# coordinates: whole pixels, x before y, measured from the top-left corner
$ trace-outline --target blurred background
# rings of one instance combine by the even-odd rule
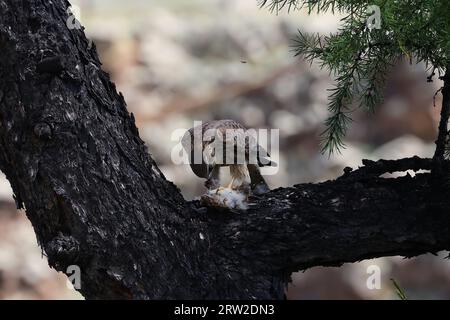
[[[298,29],[311,32],[327,33],[337,31],[339,16],[326,15],[308,16],[305,12],[273,13],[258,7],[256,0],[71,0],[80,10],[80,19],[89,38],[95,42],[105,68],[124,95],[130,112],[134,113],[141,136],[146,142],[152,155],[167,178],[179,186],[187,200],[204,193],[202,182],[185,165],[175,166],[171,160],[171,151],[176,142],[170,139],[175,129],[192,127],[194,120],[235,119],[249,127],[280,129],[280,169],[278,174],[266,177],[272,188],[307,182],[317,182],[338,177],[346,166],[356,168],[363,159],[393,159],[415,155],[430,157],[433,151],[441,96],[436,96],[436,108],[432,99],[440,83],[427,83],[424,66],[400,64],[391,71],[386,85],[384,102],[373,115],[357,111],[347,138],[347,147],[341,154],[330,157],[320,154],[320,135],[327,112],[327,89],[332,87],[332,79],[327,72],[293,57],[292,41]],[[391,278],[397,281],[410,299],[450,299],[450,263],[442,253],[438,256],[427,255],[412,259],[397,257],[376,259],[353,264],[347,264],[340,268],[313,268],[302,273],[294,273],[287,292],[288,299],[398,299]],[[16,210],[8,182],[3,176],[0,180],[0,299],[82,299],[81,295],[66,285],[66,276],[49,268],[45,256],[37,245],[33,229],[24,212]],[[368,278],[367,267],[377,265],[381,272],[381,288],[370,290],[366,284]]]

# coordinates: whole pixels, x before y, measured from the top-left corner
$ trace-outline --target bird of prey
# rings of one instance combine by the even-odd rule
[[[249,134],[249,130],[239,123],[233,120],[219,120],[215,121],[204,122],[200,125],[189,129],[184,135],[181,141],[183,148],[187,152],[191,169],[198,177],[206,179],[205,186],[209,191],[220,187],[220,168],[226,166],[230,166],[231,181],[227,188],[238,190],[236,189],[247,191],[251,190],[253,194],[261,194],[270,190],[260,172],[259,166],[271,166],[276,165],[270,159],[270,155],[258,144],[255,135]]]

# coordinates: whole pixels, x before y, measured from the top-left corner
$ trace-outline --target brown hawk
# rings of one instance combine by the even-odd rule
[[[184,135],[181,142],[184,149],[188,155],[190,165],[192,170],[198,177],[206,179],[205,185],[208,190],[216,189],[220,187],[220,168],[226,166],[230,166],[231,181],[227,188],[236,189],[242,189],[246,191],[250,188],[254,194],[261,194],[270,190],[260,172],[259,166],[273,166],[274,164],[270,159],[270,155],[257,142],[256,138],[252,132],[239,123],[233,120],[218,120],[214,121],[205,122],[198,126],[189,129]]]

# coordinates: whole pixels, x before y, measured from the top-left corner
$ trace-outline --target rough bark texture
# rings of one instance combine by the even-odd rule
[[[450,116],[450,66],[448,66],[444,75],[441,79],[442,79],[444,83],[441,92],[442,90],[442,97],[443,95],[439,127],[438,128],[438,137],[436,141],[436,148],[434,158],[436,160],[443,160],[447,143],[448,135],[449,135],[448,124]]]
[[[429,173],[393,179],[380,178],[381,173],[432,168],[432,160],[415,158],[398,161],[365,162],[364,168],[352,172],[349,168],[340,179],[319,184],[305,184],[273,191],[261,198],[254,198],[248,211],[231,211],[203,207],[197,202],[185,202],[176,186],[166,180],[150,156],[135,126],[133,116],[128,114],[124,100],[101,68],[95,49],[88,49],[88,42],[81,30],[69,30],[66,25],[68,1],[63,0],[0,0],[0,167],[11,183],[18,207],[25,209],[51,266],[64,272],[69,265],[79,265],[82,271],[82,294],[87,298],[132,298],[136,299],[171,298],[255,298],[282,299],[290,272],[318,265],[334,266],[367,258],[391,255],[411,256],[450,248],[450,198],[445,191],[430,188]]]

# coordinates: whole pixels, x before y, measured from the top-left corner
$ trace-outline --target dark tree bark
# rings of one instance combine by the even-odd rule
[[[450,248],[450,197],[442,190],[430,187],[430,173],[393,179],[381,178],[382,173],[433,168],[433,160],[414,158],[393,161],[365,162],[365,166],[355,172],[347,168],[340,179],[319,184],[306,184],[275,190],[260,198],[254,198],[248,211],[233,211],[202,206],[197,202],[186,202],[175,185],[166,180],[148,153],[122,97],[101,67],[95,48],[91,49],[82,31],[66,27],[68,1],[0,0],[0,165],[12,186],[18,208],[24,208],[34,227],[38,240],[52,267],[65,273],[68,265],[79,265],[82,272],[82,294],[87,298],[173,299],[178,298],[278,299],[283,297],[285,285],[291,272],[319,265],[335,266],[368,258],[393,255],[411,256]]]

